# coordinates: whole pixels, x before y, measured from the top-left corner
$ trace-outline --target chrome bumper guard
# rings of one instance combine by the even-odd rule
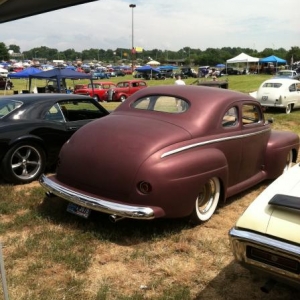
[[[42,175],[39,180],[40,184],[49,192],[68,201],[84,207],[88,208],[92,210],[98,211],[112,215],[120,216],[126,218],[140,219],[147,220],[154,219],[155,217],[153,209],[149,207],[135,206],[128,205],[116,203],[101,199],[93,197],[71,190],[56,183],[44,175]]]

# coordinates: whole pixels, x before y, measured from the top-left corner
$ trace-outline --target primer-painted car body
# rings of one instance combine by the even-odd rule
[[[146,219],[165,217],[173,218],[189,216],[193,210],[199,190],[212,178],[217,178],[221,186],[219,198],[223,200],[252,186],[268,178],[275,178],[281,174],[286,164],[286,159],[291,151],[296,160],[300,138],[294,133],[271,130],[271,125],[265,121],[261,107],[255,99],[245,94],[217,88],[197,86],[171,86],[146,87],[133,94],[105,119],[96,121],[79,130],[64,146],[60,153],[59,166],[55,175],[50,177],[42,176],[41,183],[47,190],[70,201],[92,209],[123,217]],[[140,190],[149,183],[149,190]],[[76,172],[73,167],[76,160]]]

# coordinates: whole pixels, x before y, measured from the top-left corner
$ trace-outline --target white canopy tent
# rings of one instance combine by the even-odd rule
[[[257,63],[257,69],[258,71],[259,58],[253,57],[244,53],[242,53],[237,56],[227,60],[226,63],[226,70],[227,68],[227,64],[236,63],[246,63],[247,65],[247,71],[249,68],[249,63]]]

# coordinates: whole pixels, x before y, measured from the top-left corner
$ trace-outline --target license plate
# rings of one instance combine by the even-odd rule
[[[67,212],[71,213],[76,215],[87,219],[89,216],[91,212],[91,210],[87,208],[83,207],[73,203],[69,203],[67,207]]]

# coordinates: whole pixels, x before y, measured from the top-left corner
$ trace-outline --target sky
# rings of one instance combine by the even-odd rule
[[[103,49],[132,48],[132,29],[133,27],[134,47],[141,47],[147,50],[153,49],[178,51],[184,47],[203,50],[210,48],[234,47],[249,48],[259,51],[269,48],[276,49],[283,48],[287,50],[295,46],[300,47],[299,6],[299,0],[194,0],[101,0],[94,2],[80,5],[1,24],[1,30],[0,41],[8,46],[12,44],[20,46],[22,52],[38,47],[43,46],[61,51],[72,49],[79,52],[88,49]],[[137,4],[133,10],[128,4]]]

